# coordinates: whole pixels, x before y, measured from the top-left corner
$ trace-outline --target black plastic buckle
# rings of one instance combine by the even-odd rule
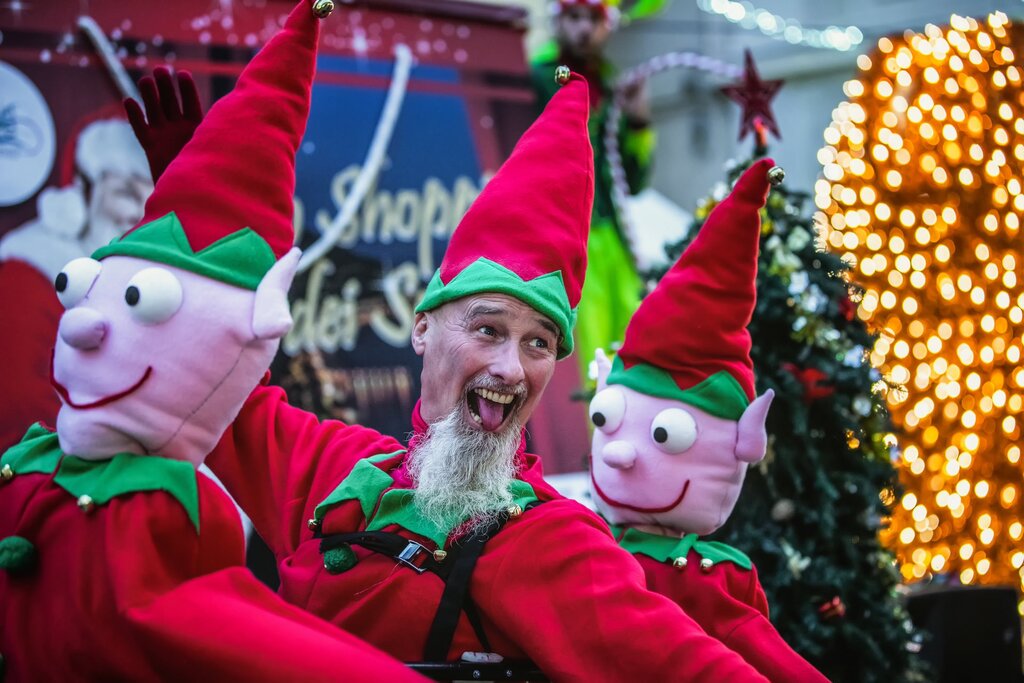
[[[420,544],[414,541],[409,541],[405,548],[399,554],[395,556],[396,560],[410,567],[418,573],[426,572],[428,568],[419,566],[412,561],[422,553],[427,553],[426,548]]]

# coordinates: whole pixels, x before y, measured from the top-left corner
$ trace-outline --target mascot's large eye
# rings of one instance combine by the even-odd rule
[[[100,262],[87,257],[75,258],[66,264],[55,280],[55,288],[59,300],[65,308],[70,308],[78,304],[90,290],[102,268]]]
[[[616,389],[610,388],[598,393],[591,401],[589,415],[594,425],[604,433],[611,433],[618,429],[622,422],[625,410],[625,398],[622,392]]]
[[[654,419],[651,424],[651,437],[659,449],[668,454],[676,454],[684,452],[692,446],[697,437],[697,425],[691,414],[684,410],[675,408],[662,410]]]
[[[144,324],[157,324],[166,321],[180,308],[183,297],[182,285],[174,274],[162,268],[152,267],[138,271],[129,281],[124,296],[134,318]]]

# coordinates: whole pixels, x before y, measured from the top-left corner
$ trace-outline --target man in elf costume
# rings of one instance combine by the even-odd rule
[[[337,680],[405,680],[420,678],[393,659],[273,595],[244,568],[244,543],[237,511],[226,495],[196,469],[262,376],[291,322],[286,295],[299,255],[292,247],[291,219],[295,153],[305,127],[319,28],[309,0],[301,0],[284,27],[242,73],[234,92],[220,101],[158,182],[138,226],[88,257],[71,260],[56,278],[56,291],[64,307],[52,360],[52,384],[62,399],[55,432],[39,423],[0,458],[0,661],[12,680]]]
[[[555,39],[541,48],[531,61],[532,83],[542,106],[556,92],[550,74],[556,65],[565,64],[585,77],[590,87],[590,138],[595,158],[595,189],[588,250],[588,270],[580,307],[576,334],[579,347],[587,351],[580,361],[586,366],[592,349],[620,342],[626,325],[639,304],[643,288],[613,198],[612,176],[605,146],[605,126],[613,94],[614,68],[604,55],[604,48],[620,16],[616,0],[560,0],[555,4],[554,28]],[[631,193],[639,193],[648,184],[655,141],[645,83],[639,80],[624,93],[622,122],[618,142],[626,178]],[[639,18],[660,8],[664,1],[649,1],[634,4],[629,17]]]
[[[626,330],[625,341],[613,363],[598,351],[599,385],[589,408],[594,431],[591,471],[595,503],[609,522],[620,545],[634,554],[645,571],[649,588],[673,599],[711,635],[735,651],[773,682],[824,681],[824,677],[787,645],[768,621],[768,606],[752,563],[743,553],[720,542],[701,540],[724,523],[737,501],[747,467],[765,457],[766,445],[765,418],[774,393],[770,390],[756,399],[748,327],[754,308],[760,217],[769,186],[769,174],[780,177],[771,160],[762,158],[743,174],[730,195],[711,212],[694,241],[641,305]]]
[[[208,461],[277,556],[282,596],[407,662],[452,663],[461,659],[501,661],[496,675],[506,679],[512,660],[529,659],[552,679],[561,681],[762,680],[742,659],[703,632],[676,604],[645,589],[641,567],[615,544],[602,520],[576,503],[564,499],[542,480],[539,457],[525,452],[524,427],[553,372],[556,360],[571,353],[573,323],[584,275],[586,241],[593,189],[593,164],[586,126],[589,105],[586,82],[566,69],[559,74],[563,86],[465,215],[417,311],[411,345],[423,357],[422,394],[412,417],[414,433],[408,446],[365,427],[318,419],[287,404],[280,388],[259,387]]]

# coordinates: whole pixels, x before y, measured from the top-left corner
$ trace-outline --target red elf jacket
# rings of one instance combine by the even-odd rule
[[[450,549],[453,528],[436,528],[417,515],[411,503],[412,484],[405,467],[406,450],[400,442],[367,428],[333,421],[319,422],[313,415],[288,406],[281,388],[258,387],[207,462],[251,518],[257,530],[277,556],[283,597],[405,661],[422,661],[425,642],[443,590],[443,581],[432,572],[420,573],[390,557],[354,546],[349,557],[333,558],[321,553],[316,535],[365,530],[396,531],[430,551]],[[512,491],[521,509],[535,499],[544,503],[513,517],[484,547],[468,587],[492,651],[511,659],[529,658],[554,681],[743,681],[764,679],[731,650],[709,636],[673,602],[646,589],[641,568],[629,554],[618,548],[602,520],[575,502],[564,499],[542,480],[539,457],[524,452],[525,443],[519,453],[521,471]],[[464,613],[449,651],[449,661],[484,649]],[[426,431],[417,407],[412,419],[416,434]]]
[[[827,679],[790,647],[769,622],[767,601],[757,577],[756,569],[745,554],[720,542],[700,540],[695,533],[677,538],[612,527],[619,544],[634,555],[644,570],[649,589],[671,598],[709,634],[739,654],[758,671],[775,683],[827,683]]]
[[[0,674],[6,669],[6,681],[132,680],[246,681],[423,680],[395,660],[285,602],[259,583],[244,566],[244,542],[237,510],[220,488],[189,463],[152,456],[122,455],[104,461],[87,461],[61,453],[55,433],[35,424],[20,443],[5,452],[0,462]]]

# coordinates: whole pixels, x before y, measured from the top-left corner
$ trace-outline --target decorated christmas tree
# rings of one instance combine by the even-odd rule
[[[875,339],[855,313],[860,294],[844,262],[824,249],[818,238],[809,193],[791,190],[784,183],[771,191],[764,214],[757,286],[757,305],[750,327],[758,395],[771,388],[777,393],[768,418],[769,444],[767,458],[749,472],[742,496],[728,523],[714,537],[748,553],[756,565],[771,608],[771,620],[789,644],[834,681],[881,682],[919,680],[912,654],[916,637],[896,591],[901,579],[893,556],[877,538],[896,496],[895,441],[884,399],[882,377],[867,361]],[[756,141],[754,156],[727,171],[730,184],[756,159],[767,155],[767,130],[777,130],[768,104],[781,82],[761,81],[749,56],[743,82],[725,91],[744,106],[742,135],[753,131]],[[688,240],[695,236],[708,212],[728,192],[724,183],[698,209]],[[686,240],[669,248],[673,261],[688,244]]]

